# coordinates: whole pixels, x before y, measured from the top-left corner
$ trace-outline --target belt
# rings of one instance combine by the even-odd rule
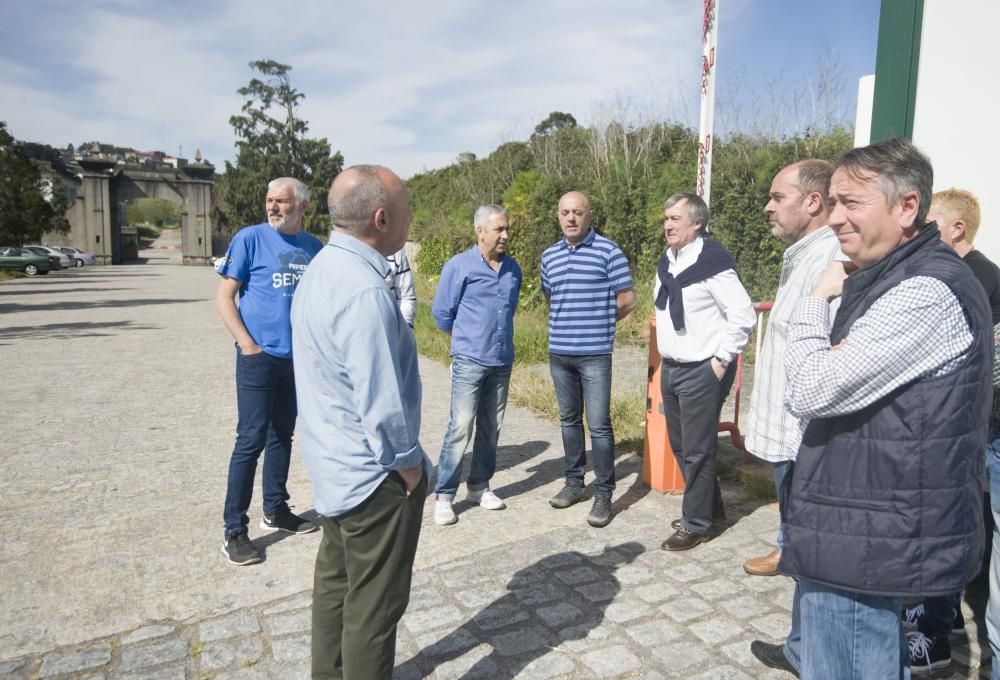
[[[672,367],[693,367],[701,365],[710,360],[711,357],[707,359],[689,362],[680,362],[669,358],[663,357],[662,360],[663,364]]]

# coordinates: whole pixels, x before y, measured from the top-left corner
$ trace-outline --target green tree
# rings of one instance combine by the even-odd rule
[[[575,118],[572,114],[559,111],[553,111],[542,121],[535,127],[534,134],[536,135],[543,136],[565,127],[577,127],[577,122]]]
[[[237,160],[235,164],[226,162],[224,176],[215,189],[218,197],[212,218],[226,236],[245,225],[258,223],[264,219],[264,202],[268,181],[283,176],[294,177],[304,182],[309,189],[311,197],[310,208],[304,220],[305,229],[323,236],[330,230],[326,194],[331,182],[343,167],[343,158],[339,151],[333,152],[327,138],[307,138],[308,123],[298,116],[298,108],[305,94],[292,87],[289,73],[293,67],[270,60],[258,60],[248,64],[256,76],[237,92],[246,98],[239,115],[232,116],[229,121],[236,135]]]
[[[69,224],[65,217],[66,199],[59,182],[54,190],[52,181],[43,177],[37,165],[23,153],[7,130],[5,122],[0,121],[0,245],[18,245],[40,241],[43,234],[51,232],[65,233],[69,231]]]
[[[155,198],[137,198],[126,202],[126,220],[129,225],[150,224],[158,227],[169,226],[179,226],[181,217],[180,205],[167,200]]]
[[[558,200],[561,192],[545,175],[535,169],[518,173],[514,181],[503,195],[503,205],[509,210],[511,226],[510,254],[517,260],[523,271],[521,298],[526,305],[530,306],[541,302],[540,271],[541,254],[562,236],[557,217]]]

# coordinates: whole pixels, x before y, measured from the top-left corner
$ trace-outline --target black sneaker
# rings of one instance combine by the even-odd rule
[[[759,640],[751,641],[750,650],[753,655],[767,667],[782,670],[792,674],[797,678],[800,677],[799,673],[788,660],[783,651],[783,645],[767,643]]]
[[[253,544],[246,533],[242,533],[230,536],[226,536],[222,548],[223,553],[227,556],[229,562],[239,566],[245,566],[262,562],[263,556]]]
[[[905,608],[902,615],[902,625],[909,631],[921,630],[926,607],[921,603],[909,608]],[[960,604],[956,611],[951,629],[951,633],[957,635],[965,633],[965,622]]]
[[[271,530],[281,530],[290,533],[299,534],[310,533],[318,530],[318,526],[309,520],[294,514],[289,510],[271,515],[264,514],[260,524],[260,529]]]
[[[567,508],[585,499],[586,495],[584,488],[567,484],[553,497],[548,501],[553,508],[562,509]]]
[[[595,495],[593,499],[593,504],[587,519],[588,524],[594,527],[603,527],[608,525],[611,520],[611,496],[603,495]]]
[[[951,662],[951,655],[950,642],[946,636],[932,639],[919,632],[907,634],[911,665],[911,674],[916,675],[927,674],[948,666]]]
[[[905,628],[910,631],[917,630],[920,620],[923,616],[926,608],[922,602],[912,607],[905,608],[902,614],[902,623]]]

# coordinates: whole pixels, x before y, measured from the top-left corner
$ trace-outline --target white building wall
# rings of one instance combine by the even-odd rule
[[[997,28],[1000,24],[1000,3],[996,0],[925,0],[912,140],[931,158],[935,174],[934,191],[955,187],[971,191],[978,197],[982,211],[982,223],[974,245],[988,257],[1000,265],[1000,122],[1000,53],[997,46]]]

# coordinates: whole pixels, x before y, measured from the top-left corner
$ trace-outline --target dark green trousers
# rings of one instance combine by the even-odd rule
[[[323,534],[315,565],[312,613],[312,677],[317,680],[390,680],[394,665],[397,624],[408,604],[413,563],[419,537],[427,484],[426,476],[408,497],[400,476],[391,472],[370,498],[349,513],[335,518],[320,518]]]

